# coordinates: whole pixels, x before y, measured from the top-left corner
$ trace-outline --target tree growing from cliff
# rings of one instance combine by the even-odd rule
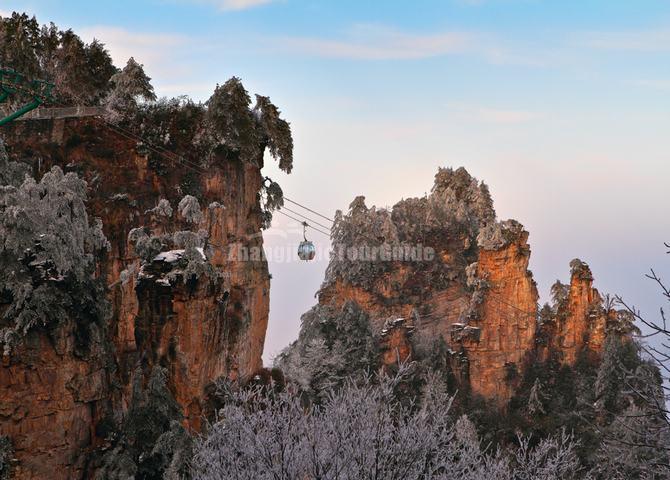
[[[257,163],[262,152],[260,148],[261,139],[256,124],[256,120],[250,108],[251,100],[240,79],[236,77],[232,77],[221,86],[217,85],[216,89],[207,102],[207,117],[212,125],[214,134],[221,145],[238,155],[242,162]]]
[[[197,224],[201,222],[203,218],[202,212],[200,206],[198,199],[191,195],[185,195],[180,201],[178,205],[178,212],[186,221],[190,223]]]
[[[262,212],[261,216],[262,228],[270,228],[273,216],[273,212],[282,208],[284,204],[283,192],[279,184],[268,177],[267,176],[264,180],[260,195],[261,208]]]
[[[378,365],[378,354],[375,341],[370,327],[368,317],[354,301],[345,303],[340,309],[333,307],[317,306],[302,316],[302,326],[299,338],[280,355],[276,362],[286,375],[294,380],[304,392],[317,399],[322,399],[332,390],[341,386],[347,377],[376,369]]]
[[[187,463],[191,455],[191,438],[180,423],[182,417],[181,408],[174,398],[168,387],[167,380],[167,371],[156,365],[151,371],[145,388],[143,385],[143,373],[141,368],[135,369],[132,397],[128,411],[115,439],[115,445],[103,458],[97,476],[99,480],[122,480],[134,478],[149,480],[158,479],[178,480],[186,475],[188,468]]]
[[[256,103],[254,110],[263,134],[264,140],[271,155],[279,161],[279,167],[287,173],[291,173],[293,161],[293,142],[289,123],[280,117],[280,112],[276,106],[271,103],[269,97],[256,95]]]
[[[13,448],[12,444],[10,440],[7,436],[0,435],[0,480],[10,480],[11,470],[11,465],[10,463],[13,457]]]
[[[210,132],[219,145],[231,155],[238,158],[242,161],[258,165],[263,161],[262,156],[266,147],[274,158],[278,160],[280,168],[288,173],[291,172],[293,159],[293,143],[289,123],[280,118],[280,112],[270,101],[269,97],[257,96],[255,108],[251,109],[251,98],[238,77],[233,77],[220,86],[218,84],[213,94],[206,103],[207,109],[207,119],[210,125]]]
[[[109,80],[117,70],[103,44],[95,40],[87,45],[71,30],[61,31],[53,24],[40,26],[36,19],[25,14],[15,12],[8,16],[0,19],[0,56],[3,60],[3,67],[12,68],[32,79],[43,79],[55,83],[53,94],[58,103],[85,105],[97,105],[110,89]],[[20,103],[27,98],[19,98]]]
[[[131,117],[137,112],[138,102],[142,100],[147,101],[155,101],[156,97],[153,87],[150,82],[151,80],[145,73],[142,65],[138,63],[131,56],[123,70],[113,75],[110,80],[112,87],[108,97],[105,99],[105,103],[110,121],[117,122],[125,118]]]
[[[0,337],[6,351],[33,328],[55,325],[70,318],[78,318],[90,322],[104,319],[106,305],[100,281],[94,279],[97,255],[109,246],[103,233],[101,221],[97,219],[91,222],[86,211],[86,182],[73,173],[64,174],[57,166],[37,181],[29,176],[19,185],[5,185],[0,188],[0,263],[3,267],[0,271],[1,294],[4,302],[8,304],[4,314],[4,325]],[[16,170],[6,159],[1,163],[10,170]],[[3,179],[9,176],[6,171],[0,174]]]

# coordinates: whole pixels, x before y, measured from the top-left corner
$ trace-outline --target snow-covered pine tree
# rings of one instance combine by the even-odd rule
[[[100,282],[94,278],[97,254],[109,246],[102,230],[102,223],[98,218],[90,223],[85,204],[87,183],[73,173],[64,174],[58,167],[53,167],[39,182],[27,175],[21,185],[9,184],[0,187],[0,263],[3,267],[0,271],[1,294],[9,305],[4,314],[7,326],[0,331],[0,340],[6,352],[31,329],[73,318],[85,323],[99,321],[104,318],[106,305]],[[21,169],[4,157],[0,162],[4,170],[0,174],[0,178],[17,177],[12,173]]]
[[[542,389],[542,385],[539,379],[540,378],[536,378],[530,392],[527,405],[527,410],[529,415],[533,416],[538,415],[543,415],[547,413],[544,407],[544,395]]]
[[[262,153],[261,146],[261,137],[256,125],[256,120],[250,108],[250,98],[240,79],[236,77],[232,77],[221,86],[217,85],[216,89],[207,102],[207,117],[212,127],[213,134],[217,141],[231,152],[238,155],[240,160],[244,162],[256,163]]]
[[[602,360],[598,369],[596,381],[594,386],[595,390],[596,406],[600,413],[611,413],[616,411],[620,393],[623,387],[624,374],[621,361],[622,355],[621,340],[617,335],[609,334],[606,339]]]
[[[287,173],[291,172],[293,161],[293,142],[289,123],[280,118],[280,112],[276,106],[270,102],[269,97],[256,95],[256,103],[254,110],[270,153],[275,159],[279,160],[279,167]]]
[[[155,101],[156,97],[153,87],[150,82],[152,80],[145,74],[143,66],[137,62],[131,56],[123,70],[113,75],[110,80],[112,85],[112,89],[104,102],[108,113],[108,120],[115,122],[120,121],[133,115],[137,110],[139,100],[150,101]]]

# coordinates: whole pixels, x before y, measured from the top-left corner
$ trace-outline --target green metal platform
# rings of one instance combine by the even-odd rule
[[[29,79],[21,73],[9,68],[0,68],[0,103],[7,102],[13,95],[24,94],[33,100],[0,120],[0,126],[4,125],[35,109],[52,98],[52,91],[54,84],[43,80]]]

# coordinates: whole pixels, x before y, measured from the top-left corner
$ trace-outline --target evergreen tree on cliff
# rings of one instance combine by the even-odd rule
[[[260,136],[257,130],[255,119],[250,109],[250,97],[238,77],[233,77],[220,86],[217,86],[213,94],[207,102],[207,109],[208,118],[213,127],[215,138],[229,151],[238,155],[241,161],[253,163],[257,162],[260,154]]]
[[[33,328],[60,323],[72,318],[78,318],[86,323],[101,320],[104,316],[105,301],[100,282],[94,279],[97,254],[108,247],[100,220],[89,221],[85,206],[87,184],[74,173],[65,174],[57,166],[45,174],[39,182],[27,175],[21,182],[18,173],[22,167],[7,160],[4,148],[0,148],[0,178],[6,183],[0,187],[0,265],[0,294],[8,307],[4,312],[5,325],[0,332],[0,341],[6,353]]]
[[[157,100],[153,87],[150,82],[151,80],[145,73],[142,65],[138,63],[131,57],[122,71],[117,73],[111,77],[110,81],[112,85],[112,89],[105,101],[105,105],[108,111],[108,116],[111,121],[118,121],[133,115],[137,110],[139,100],[152,101]]]
[[[107,93],[110,87],[109,80],[117,70],[113,65],[111,58],[101,43],[96,40],[87,45],[71,30],[61,31],[52,23],[41,27],[35,18],[22,13],[15,12],[10,16],[0,19],[0,56],[3,68],[11,68],[31,79],[41,79],[53,82],[55,86],[53,92],[56,102],[71,105],[97,105]],[[20,97],[18,103],[27,100]]]

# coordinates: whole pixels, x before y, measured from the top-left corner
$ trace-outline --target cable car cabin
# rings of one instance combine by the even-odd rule
[[[314,259],[316,252],[316,250],[314,245],[311,241],[305,240],[300,243],[298,250],[298,255],[300,259],[306,261],[310,261]]]
[[[306,261],[310,261],[314,259],[316,252],[315,247],[312,242],[307,240],[306,235],[306,228],[309,226],[307,222],[303,221],[302,223],[303,229],[303,240],[300,244],[298,248],[298,255],[300,259]]]

